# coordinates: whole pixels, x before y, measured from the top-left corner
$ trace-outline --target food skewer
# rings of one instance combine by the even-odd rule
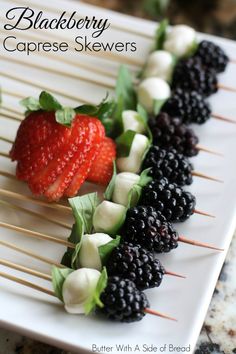
[[[24,119],[19,117],[18,117],[14,115],[3,112],[2,113],[0,109],[0,119],[1,117],[5,118],[17,121],[18,122],[20,122]]]
[[[2,111],[2,108],[5,112],[5,110],[11,113],[21,116],[24,114],[18,110],[11,107],[8,107],[2,104],[1,104],[0,108]]]
[[[4,278],[20,284],[33,289],[44,293],[54,297],[57,297],[54,292],[48,289],[31,282],[27,281],[23,279],[6,273],[1,271],[0,276]],[[168,319],[174,321],[178,321],[174,318],[169,316],[152,309],[148,308],[144,308],[142,312],[146,313],[160,317],[166,319]],[[37,276],[41,278],[42,277],[42,273],[37,275],[37,273],[26,267],[25,267],[21,269],[18,269],[22,271],[22,272],[29,273],[32,271],[32,275]],[[8,265],[6,262],[5,266],[7,266],[11,268],[18,267],[16,264],[8,262]],[[48,278],[48,279],[45,279],[51,281],[52,279],[50,276],[46,275],[44,276]],[[50,280],[49,277],[51,278]]]
[[[43,220],[45,220],[61,227],[63,227],[70,230],[71,229],[71,225],[68,224],[55,219],[51,218],[44,214],[28,209],[15,204],[0,200],[0,204],[4,205],[15,210],[21,211],[30,215],[38,217]]]

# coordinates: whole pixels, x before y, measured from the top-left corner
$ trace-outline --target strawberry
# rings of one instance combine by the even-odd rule
[[[113,161],[115,160],[116,156],[116,147],[115,142],[111,139],[107,137],[106,136],[103,140],[100,150],[96,158],[93,163],[87,178],[88,181],[99,184],[103,185],[107,185],[109,182],[112,176],[113,172]]]
[[[74,176],[83,166],[92,147],[96,146],[96,154],[104,135],[104,128],[98,119],[89,117],[77,115],[74,119],[71,129],[72,130],[70,139],[58,152],[45,168],[34,176],[29,181],[29,185],[34,194],[43,194],[50,200],[57,200],[63,195],[64,191],[69,185]],[[89,169],[83,171],[86,179]],[[78,186],[77,192],[80,186]]]

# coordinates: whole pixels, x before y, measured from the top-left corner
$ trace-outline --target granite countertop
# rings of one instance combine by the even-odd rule
[[[236,234],[235,234],[224,265],[221,272],[207,315],[196,347],[195,354],[231,354],[236,353],[236,308],[235,304],[236,294]],[[11,332],[1,329],[0,330],[0,354],[70,354],[70,353],[54,347],[46,345]]]

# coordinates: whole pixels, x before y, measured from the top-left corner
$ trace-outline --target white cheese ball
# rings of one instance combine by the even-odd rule
[[[128,205],[128,197],[129,193],[133,186],[139,182],[140,178],[140,176],[136,174],[127,172],[123,172],[118,174],[117,175],[115,181],[114,189],[112,197],[112,201],[119,204],[126,206]]]
[[[117,158],[117,166],[119,171],[124,172],[128,172],[137,173],[139,172],[141,167],[144,154],[149,144],[149,139],[144,135],[140,134],[136,134],[134,137],[130,151],[129,155],[130,156]]]
[[[93,217],[93,225],[96,232],[103,232],[111,235],[115,235],[122,225],[125,219],[126,212],[126,208],[122,205],[120,205],[106,200],[99,204],[95,210]]]
[[[101,273],[95,269],[81,268],[69,274],[65,281],[63,285],[62,292],[63,299],[65,308],[68,313],[75,314],[85,314],[84,306],[87,301],[91,296],[95,290]]]
[[[172,76],[174,65],[173,57],[169,52],[162,50],[158,50],[154,51],[149,57],[143,74],[143,78],[156,77],[160,78],[168,82],[170,81]]]
[[[108,243],[113,240],[110,236],[104,233],[96,233],[94,234],[85,234],[82,239],[82,242],[78,257],[80,266],[82,267],[96,269],[100,271],[102,269],[102,265],[99,253],[99,247]]]
[[[148,78],[142,81],[137,90],[138,98],[139,103],[150,113],[153,113],[154,105],[154,101],[157,100],[165,100],[169,98],[171,94],[170,86],[169,86],[167,82],[160,78],[152,77],[153,78]]]
[[[166,39],[163,46],[166,51],[168,51],[177,57],[182,57],[187,55],[193,46],[194,43],[196,39],[196,33],[194,29],[188,26],[184,25],[175,25],[167,34]]]
[[[140,121],[138,112],[131,110],[124,110],[122,114],[122,119],[124,131],[131,130],[132,130],[138,133],[143,133],[145,132],[145,128],[144,124]]]

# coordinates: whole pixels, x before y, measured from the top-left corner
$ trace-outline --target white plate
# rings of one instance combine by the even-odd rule
[[[221,253],[182,244],[172,253],[159,256],[166,268],[187,275],[186,280],[166,276],[160,288],[146,291],[153,309],[165,312],[177,318],[179,323],[163,320],[157,317],[147,315],[141,322],[130,324],[111,323],[94,316],[88,317],[67,315],[57,300],[43,294],[28,289],[0,278],[0,322],[1,326],[67,349],[91,351],[92,345],[112,347],[111,353],[119,352],[115,345],[129,344],[134,347],[138,343],[141,353],[143,344],[153,345],[159,348],[163,345],[190,346],[192,352],[205,316],[216,282],[235,228],[236,202],[235,176],[236,172],[236,144],[235,140],[236,126],[213,119],[204,125],[194,128],[200,137],[201,144],[224,154],[223,158],[201,152],[193,161],[196,170],[224,179],[224,185],[197,178],[189,189],[197,196],[197,208],[216,215],[216,220],[194,214],[189,221],[176,226],[180,233],[190,238],[211,243],[224,248],[225,252]],[[106,89],[53,74],[49,74],[31,68],[26,64],[34,61],[74,72],[83,73],[88,77],[100,77],[92,73],[35,55],[28,57],[22,54],[6,54],[2,49],[0,54],[15,58],[25,59],[25,66],[14,64],[5,60],[1,60],[1,70],[46,84],[53,88],[61,88],[73,94],[97,101],[105,96]],[[146,33],[153,33],[156,27],[154,23],[129,17],[71,1],[51,1],[49,5],[61,9],[76,10],[80,13],[110,19],[111,23],[122,25],[126,28],[140,28]],[[57,236],[66,237],[69,232],[37,219],[1,206],[0,219],[35,230],[44,231]],[[1,238],[30,249],[59,261],[64,251],[62,247],[48,242],[33,240],[2,229]],[[151,44],[150,40],[131,34],[109,29],[103,39],[113,41],[137,41],[138,52],[128,56],[145,59]],[[221,91],[210,99],[216,112],[236,119],[236,93]],[[43,264],[1,247],[0,256],[48,272],[49,268]],[[26,95],[37,95],[39,90],[2,77],[1,86]],[[103,61],[91,56],[84,57],[78,54],[66,53],[65,58],[72,57],[80,61],[84,60],[113,71],[117,70],[118,64]],[[13,138],[17,127],[17,123],[1,117],[0,134]],[[1,188],[30,193],[22,183],[14,182],[2,177],[0,181]],[[235,86],[236,65],[230,64],[226,72],[219,78],[222,83]],[[236,58],[236,46],[232,41],[215,38],[212,39],[220,44],[232,58]],[[1,170],[13,171],[14,167],[7,159],[0,158]],[[72,39],[81,32],[64,31],[58,34],[58,39],[62,35]],[[13,6],[14,2],[3,0],[1,4],[1,13]],[[5,104],[17,107],[17,100],[6,96],[4,100]],[[47,209],[39,208],[45,213],[66,219],[67,217]],[[46,282],[24,275],[25,278],[47,286]],[[0,142],[0,150],[8,151],[9,147],[6,143]],[[66,104],[79,103],[72,100],[63,99]],[[47,5],[48,1],[42,0],[39,6]],[[22,37],[24,32],[18,32],[17,39]],[[203,38],[213,38],[202,34]],[[27,3],[33,6],[34,0]],[[168,348],[165,353],[171,352]],[[100,348],[102,353],[106,350]]]

